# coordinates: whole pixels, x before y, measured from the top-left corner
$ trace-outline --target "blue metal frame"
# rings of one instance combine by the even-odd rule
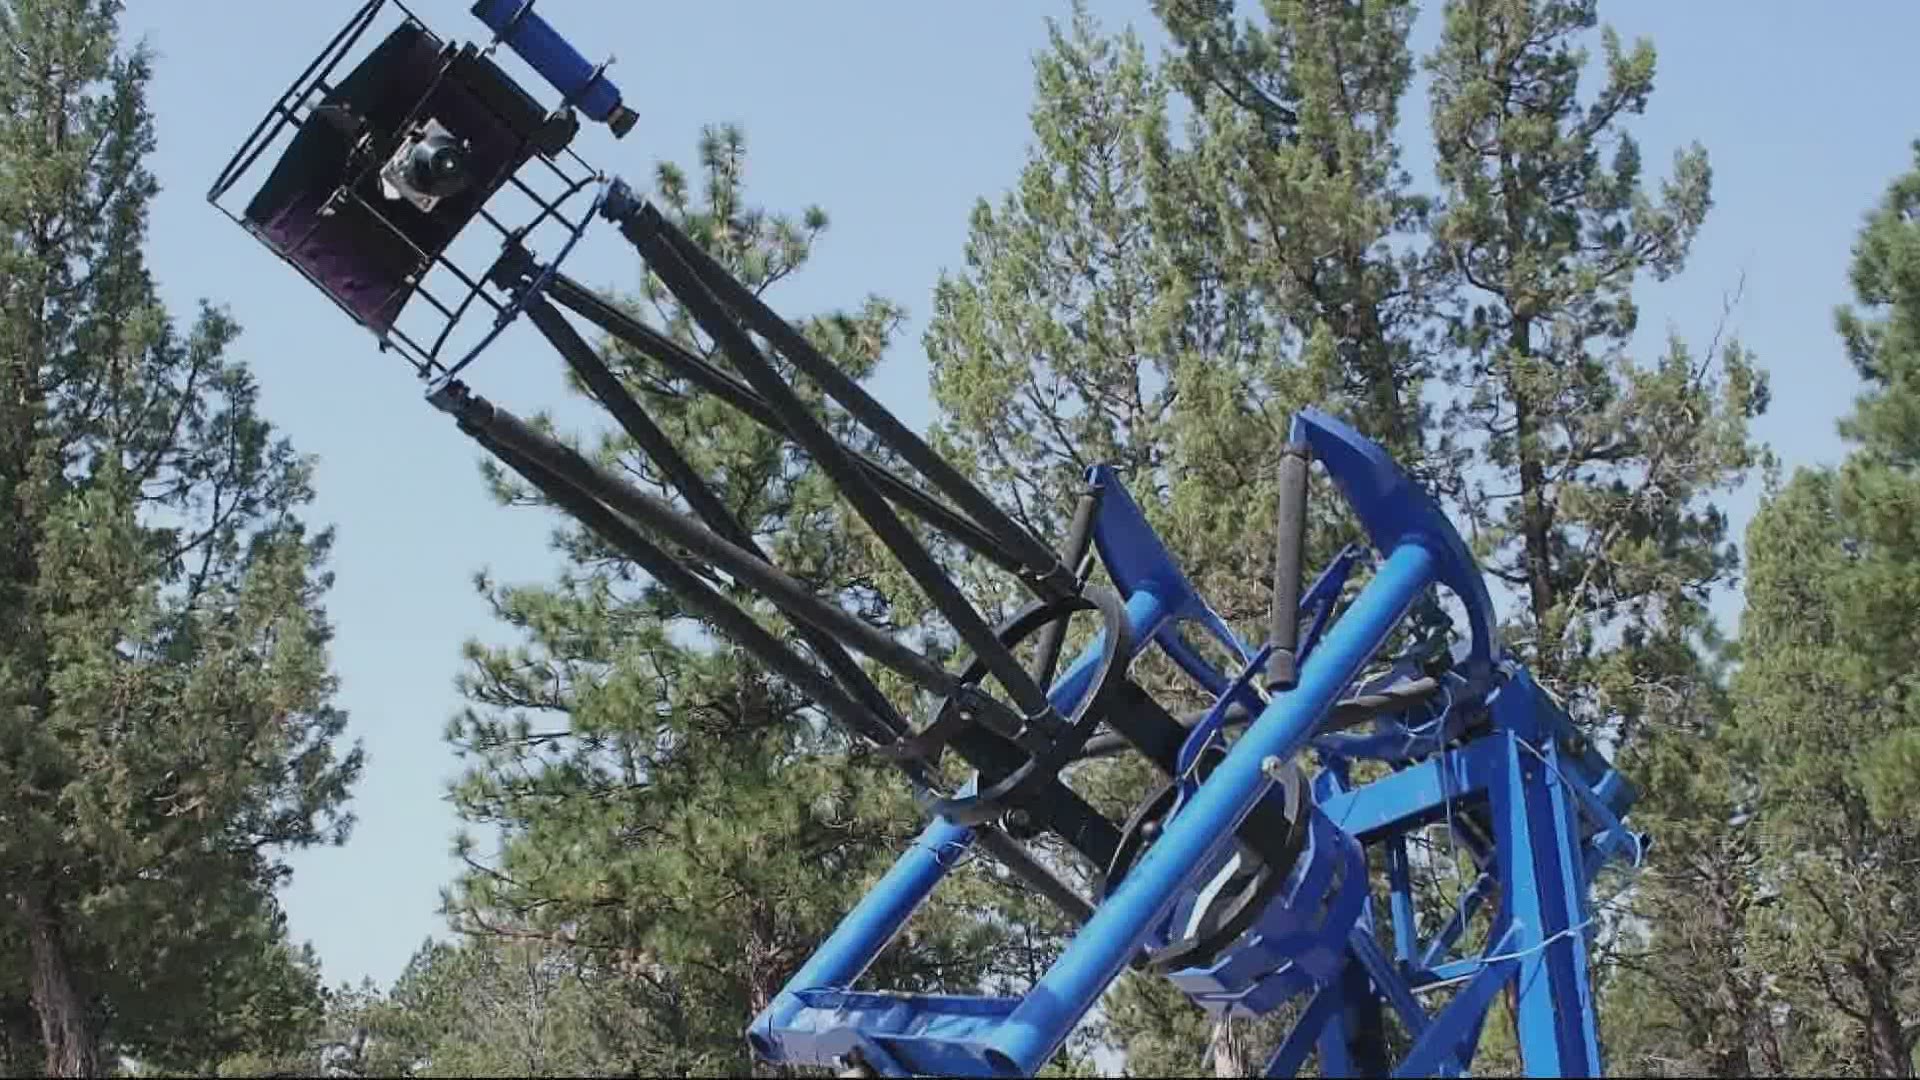
[[[1200,599],[1110,470],[1095,468],[1087,479],[1103,490],[1094,544],[1128,607],[1137,649],[1157,644],[1218,701],[1180,755],[1191,759],[1231,700],[1257,701],[1258,716],[1203,783],[1188,783],[1159,837],[1025,995],[995,998],[856,992],[850,986],[950,868],[969,831],[937,819],[749,1029],[756,1054],[778,1063],[845,1066],[852,1059],[883,1075],[1030,1075],[1042,1067],[1142,947],[1165,942],[1177,917],[1232,854],[1231,835],[1255,804],[1274,790],[1274,767],[1311,748],[1320,761],[1307,849],[1267,913],[1213,964],[1169,975],[1197,1003],[1217,1014],[1268,1012],[1289,998],[1310,993],[1311,1002],[1268,1064],[1267,1075],[1293,1075],[1316,1048],[1327,1075],[1391,1070],[1395,1075],[1454,1075],[1468,1067],[1496,994],[1514,984],[1521,1058],[1532,1076],[1596,1075],[1600,1062],[1587,969],[1587,888],[1600,863],[1619,854],[1638,859],[1641,843],[1621,823],[1635,792],[1596,751],[1569,752],[1573,731],[1565,715],[1498,647],[1490,597],[1463,541],[1434,504],[1378,447],[1330,416],[1308,409],[1297,416],[1293,436],[1311,446],[1384,557],[1359,595],[1334,620],[1329,612],[1359,553],[1346,550],[1302,599],[1302,613],[1312,618],[1295,687],[1265,700],[1252,677],[1265,656],[1238,639]],[[1438,582],[1465,606],[1471,639],[1443,677],[1444,703],[1381,719],[1369,736],[1315,735],[1333,705],[1358,689],[1362,672],[1422,593]],[[1416,916],[1408,837],[1434,825],[1449,830],[1481,869],[1448,921],[1423,935]],[[1207,664],[1179,635],[1191,623],[1225,644],[1246,666],[1236,679]],[[1387,934],[1379,939],[1363,848],[1386,851]],[[1370,1037],[1389,1008],[1414,1042],[1396,1063]],[[1495,904],[1478,955],[1457,957],[1457,944],[1491,900]],[[1353,764],[1363,759],[1391,762],[1395,770],[1369,783],[1349,784]],[[1419,1002],[1424,990],[1464,982],[1446,1008],[1430,1015]],[[1055,686],[1055,701],[1065,709],[1085,687],[1071,669]],[[1491,826],[1490,847],[1463,827],[1470,818]]]

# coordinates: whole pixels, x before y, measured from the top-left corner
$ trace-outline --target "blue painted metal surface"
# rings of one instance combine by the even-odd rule
[[[1099,465],[1087,470],[1087,484],[1100,492],[1101,502],[1093,533],[1094,546],[1116,590],[1125,597],[1146,589],[1159,596],[1175,620],[1196,625],[1244,663],[1251,660],[1254,651],[1199,597],[1111,466]],[[1225,693],[1230,679],[1178,633],[1160,634],[1157,643],[1190,677],[1215,696]]]
[[[802,1014],[816,1007],[806,995],[852,985],[905,924],[917,908],[970,848],[974,837],[970,829],[937,817],[790,981],[788,986],[750,1026],[748,1038],[756,1053],[765,1060],[784,1061],[790,1054],[802,1058],[845,1054],[845,1046],[824,1047],[807,1039],[808,1026],[802,1022]]]
[[[1499,649],[1494,630],[1494,609],[1484,581],[1466,545],[1438,505],[1375,444],[1339,420],[1316,409],[1304,409],[1295,416],[1292,438],[1311,447],[1380,551],[1387,551],[1406,541],[1426,546],[1436,563],[1434,578],[1451,590],[1466,609],[1472,634],[1467,671],[1476,680],[1488,677]]]
[[[1433,503],[1372,444],[1332,418],[1309,411],[1295,424],[1386,556],[1358,596],[1335,614],[1341,587],[1362,562],[1359,548],[1343,551],[1302,598],[1302,662],[1297,687],[1267,699],[1257,683],[1266,650],[1250,648],[1200,599],[1110,470],[1089,471],[1104,498],[1093,536],[1106,571],[1128,602],[1138,650],[1155,643],[1214,698],[1178,755],[1179,795],[1160,835],[1036,984],[1020,997],[982,998],[853,993],[806,968],[754,1027],[756,1047],[773,1060],[829,1065],[854,1060],[884,1074],[1030,1075],[1044,1064],[1138,951],[1177,939],[1234,865],[1233,830],[1274,785],[1267,767],[1310,750],[1321,762],[1303,851],[1258,918],[1232,946],[1208,962],[1167,973],[1192,1000],[1215,1013],[1265,1013],[1302,994],[1313,1000],[1268,1063],[1267,1075],[1292,1075],[1317,1051],[1323,1074],[1457,1075],[1468,1067],[1496,993],[1519,979],[1521,1050],[1530,1075],[1590,1075],[1600,1068],[1586,965],[1585,891],[1596,867],[1608,857],[1638,857],[1642,842],[1622,824],[1635,790],[1590,746],[1566,751],[1574,731],[1564,715],[1498,647],[1490,600],[1463,542]],[[1465,607],[1471,641],[1438,675],[1439,694],[1373,720],[1365,733],[1317,733],[1335,701],[1421,675],[1407,659],[1363,679],[1363,671],[1421,593],[1437,581]],[[1407,843],[1413,833],[1438,829],[1468,866],[1449,918],[1434,927],[1418,925]],[[1222,738],[1229,702],[1258,706],[1258,716],[1202,783],[1188,772],[1206,743]],[[1364,850],[1375,845],[1388,851],[1384,909],[1392,944],[1384,945]],[[1196,626],[1241,662],[1233,676],[1216,669],[1180,635]],[[1389,1009],[1414,1043],[1398,1061],[1388,1061],[1379,1023]],[[890,927],[907,892],[884,885],[884,918],[857,910],[849,924]],[[1394,771],[1360,786],[1346,780],[1357,760],[1387,761]],[[1429,1015],[1421,1001],[1429,987],[1465,983],[1445,1010]],[[1055,701],[1069,704],[1087,683],[1076,664],[1052,687]],[[1491,918],[1473,955],[1457,953],[1473,927]],[[880,941],[878,931],[842,929],[862,942]]]
[[[1176,817],[1166,824],[1161,838],[1107,898],[996,1035],[997,1064],[1010,1073],[1030,1074],[1043,1065],[1108,985],[1119,975],[1155,921],[1175,903],[1198,869],[1218,852],[1272,782],[1262,768],[1267,759],[1289,760],[1429,580],[1433,559],[1423,547],[1411,544],[1396,549],[1343,618],[1336,622],[1300,672],[1298,686],[1274,700]]]

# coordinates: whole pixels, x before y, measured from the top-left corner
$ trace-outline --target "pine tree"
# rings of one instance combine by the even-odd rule
[[[1626,49],[1610,28],[1601,34],[1607,77],[1590,104],[1579,102],[1584,36],[1597,25],[1593,0],[1456,0],[1445,7],[1442,41],[1430,59],[1438,172],[1447,203],[1435,226],[1436,241],[1466,289],[1470,308],[1454,328],[1453,400],[1445,423],[1450,450],[1481,461],[1460,507],[1476,531],[1488,573],[1522,593],[1511,635],[1538,676],[1590,720],[1595,710],[1629,718],[1656,694],[1661,672],[1636,670],[1634,660],[1664,652],[1686,656],[1686,635],[1706,633],[1703,598],[1732,574],[1736,554],[1726,542],[1724,515],[1708,501],[1738,483],[1758,460],[1745,423],[1765,405],[1764,383],[1736,342],[1697,354],[1675,338],[1653,364],[1638,363],[1628,349],[1638,321],[1632,290],[1646,276],[1660,281],[1679,271],[1711,203],[1708,158],[1698,146],[1679,153],[1657,199],[1647,190],[1638,145],[1623,125],[1645,109],[1653,88],[1655,53],[1650,41]]]
[[[1468,302],[1454,327],[1441,453],[1468,465],[1456,506],[1489,576],[1515,594],[1505,639],[1583,727],[1610,746],[1649,794],[1637,814],[1661,836],[1637,897],[1650,910],[1679,910],[1702,895],[1738,896],[1750,858],[1724,849],[1726,818],[1711,816],[1738,793],[1702,789],[1703,778],[1728,772],[1700,755],[1716,752],[1711,593],[1731,583],[1737,559],[1715,500],[1765,461],[1747,429],[1766,402],[1765,382],[1739,344],[1718,337],[1701,353],[1674,337],[1650,363],[1633,356],[1637,284],[1678,273],[1711,203],[1711,175],[1704,149],[1678,152],[1671,175],[1652,191],[1627,121],[1645,110],[1653,90],[1656,54],[1650,41],[1626,47],[1610,29],[1600,32],[1605,76],[1583,103],[1584,41],[1597,25],[1594,0],[1454,0],[1443,7],[1441,40],[1429,59],[1438,176],[1444,190],[1433,233]],[[1745,971],[1695,965],[1692,946],[1740,950],[1744,926],[1669,922],[1656,927],[1665,942],[1635,960],[1675,999],[1705,971],[1721,972],[1710,993],[1684,1001],[1699,1022],[1681,1043],[1695,1047],[1743,1034],[1753,1000]]]
[[[1035,58],[1034,146],[1013,188],[996,206],[982,198],[973,211],[963,273],[942,275],[924,342],[930,362],[942,449],[1043,538],[1063,536],[1086,467],[1111,464],[1158,527],[1167,528],[1175,460],[1181,452],[1176,412],[1202,396],[1181,386],[1213,374],[1197,362],[1182,372],[1182,298],[1152,220],[1154,158],[1165,138],[1167,89],[1133,35],[1106,38],[1081,4],[1067,26],[1049,23],[1050,47]],[[1146,771],[1127,759],[1074,769],[1074,784],[1119,819],[1145,791]],[[1107,1000],[1107,1037],[1132,1051],[1129,996],[1155,990],[1129,975]],[[1227,437],[1227,431],[1187,428],[1198,438]],[[1236,373],[1227,373],[1202,389],[1231,385]],[[1049,955],[1058,942],[1043,942],[1038,957]],[[1179,1001],[1167,1007],[1186,1014],[1193,1008]]]
[[[30,1001],[42,1067],[54,1075],[98,1075],[120,1054],[191,1067],[233,1050],[240,1028],[295,1027],[294,1016],[258,1016],[273,994],[297,996],[310,974],[288,953],[271,889],[286,875],[279,851],[343,836],[342,800],[359,766],[358,751],[335,753],[344,716],[333,708],[323,609],[329,534],[310,532],[299,516],[309,497],[309,467],[259,414],[257,388],[246,367],[227,355],[238,329],[219,311],[205,307],[184,331],[163,310],[141,256],[153,180],[142,162],[153,146],[145,54],[117,50],[118,4],[102,0],[13,0],[0,7],[0,157],[8,179],[0,188],[0,567],[0,906],[0,1003]],[[19,1065],[17,1008],[6,1008],[8,1055]]]
[[[1812,1027],[1823,1071],[1876,1076],[1913,1076],[1920,1033],[1920,911],[1913,902],[1914,865],[1920,862],[1920,824],[1913,793],[1920,784],[1920,682],[1913,659],[1920,647],[1920,144],[1914,169],[1897,178],[1864,224],[1854,248],[1851,276],[1858,306],[1841,309],[1836,320],[1848,357],[1867,387],[1840,428],[1853,447],[1838,469],[1802,469],[1762,508],[1747,536],[1752,575],[1742,626],[1738,726],[1764,845],[1765,879],[1778,894],[1761,948],[1783,994]]]
[[[1273,495],[1268,480],[1292,409],[1309,404],[1342,416],[1383,446],[1415,476],[1440,489],[1451,482],[1428,453],[1430,417],[1425,396],[1447,284],[1426,237],[1430,200],[1416,193],[1401,159],[1400,112],[1414,69],[1408,42],[1416,7],[1400,0],[1268,0],[1243,6],[1228,0],[1156,0],[1154,8],[1172,40],[1167,76],[1191,110],[1183,141],[1158,160],[1155,208],[1158,235],[1193,289],[1186,310],[1190,335],[1243,324],[1259,328],[1249,365],[1201,361],[1192,379],[1215,404],[1186,410],[1188,455],[1181,463],[1181,552],[1234,551],[1233,573],[1209,584],[1257,641],[1271,577],[1260,564],[1271,544]],[[1169,988],[1133,986],[1141,1000],[1115,1004],[1118,1015],[1132,1015],[1130,1043],[1190,1055],[1203,1046],[1215,1075],[1245,1075],[1291,1022],[1291,1006],[1255,1024],[1217,1024],[1206,1041],[1194,1039],[1195,1018],[1174,1008]],[[1336,500],[1321,497],[1311,503],[1307,564],[1321,563],[1358,532]],[[1222,424],[1221,404],[1229,417],[1256,404],[1267,422]]]
[[[941,276],[925,341],[945,449],[1040,537],[1064,535],[1082,472],[1093,463],[1112,464],[1148,506],[1164,489],[1177,391],[1179,300],[1169,295],[1169,273],[1149,220],[1151,156],[1164,135],[1167,90],[1133,35],[1107,40],[1083,5],[1077,5],[1069,27],[1049,21],[1050,47],[1035,59],[1035,102],[1030,119],[1036,143],[1019,178],[997,208],[983,198],[973,207],[963,273]]]
[[[659,1076],[746,1072],[745,1027],[923,823],[897,773],[863,755],[803,697],[703,627],[666,592],[593,536],[569,524],[556,535],[571,567],[553,584],[516,586],[479,582],[499,618],[524,638],[515,648],[470,647],[465,689],[474,706],[453,722],[449,736],[471,765],[454,796],[466,820],[504,834],[497,859],[465,851],[471,867],[448,899],[458,927],[471,934],[545,939],[562,945],[613,1019],[612,1067]],[[622,345],[609,345],[605,358],[779,566],[884,625],[891,609],[867,549],[839,509],[832,486],[788,443]],[[778,309],[782,281],[803,269],[828,220],[817,207],[792,220],[747,203],[745,141],[736,129],[708,131],[692,176],[669,164],[657,169],[653,198],[664,214]],[[993,968],[1000,931],[962,910],[975,871],[963,871],[938,894],[961,902],[922,913],[872,975],[883,985],[969,990]],[[894,303],[871,297],[856,309],[807,318],[802,327],[827,355],[858,379],[871,371],[902,317]],[[652,278],[632,310],[701,356],[719,353]],[[624,432],[595,436],[588,452],[665,497],[674,495]],[[502,500],[535,507],[538,498],[489,470]],[[764,603],[737,589],[736,603],[771,613]]]
[[[383,992],[369,982],[357,989],[343,987],[329,995],[323,1034],[294,1062],[281,1063],[281,1073],[363,1077],[502,1076],[590,1076],[616,1074],[625,1067],[610,1051],[618,1038],[608,1037],[626,1017],[582,975],[576,956],[562,944],[534,939],[482,938],[452,944],[428,940],[415,954],[390,989]]]

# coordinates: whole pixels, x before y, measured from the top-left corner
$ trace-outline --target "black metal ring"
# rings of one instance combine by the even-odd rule
[[[1124,603],[1112,590],[1091,586],[1075,596],[1033,602],[1002,625],[996,636],[1010,649],[1048,625],[1080,611],[1097,610],[1104,622],[1103,648],[1091,685],[1076,704],[1063,729],[1056,732],[1038,731],[1028,724],[1010,740],[1028,756],[1026,762],[975,795],[936,800],[933,811],[958,824],[975,825],[990,821],[1027,798],[1073,760],[1100,722],[1110,691],[1127,668],[1122,658],[1131,656],[1131,636]],[[981,721],[980,702],[989,702],[988,710],[1018,716],[974,689],[989,673],[984,661],[977,658],[958,676],[959,688],[944,700],[934,722],[915,739],[941,732],[940,745],[948,741],[964,726],[978,726],[993,730]],[[976,710],[970,718],[956,720],[963,706]]]

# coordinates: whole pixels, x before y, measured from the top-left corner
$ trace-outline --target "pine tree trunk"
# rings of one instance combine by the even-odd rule
[[[1782,1076],[1787,1072],[1784,1051],[1773,1019],[1765,1007],[1754,1009],[1752,1043],[1760,1065],[1759,1072],[1767,1076]]]
[[[40,1020],[47,1075],[58,1077],[88,1077],[100,1075],[98,1048],[83,999],[76,986],[57,918],[43,899],[28,892],[19,896],[18,907],[27,930],[31,957],[30,987],[33,1006]]]
[[[1536,421],[1523,371],[1508,388],[1515,404],[1515,429],[1521,497],[1525,571],[1528,584],[1530,608],[1539,636],[1533,660],[1537,675],[1548,679],[1553,673],[1553,652],[1546,637],[1548,620],[1555,601],[1552,579],[1551,511],[1546,502],[1546,468],[1533,442]],[[1515,361],[1531,356],[1531,320],[1516,318],[1510,341]]]
[[[1911,1051],[1903,1034],[1900,1014],[1893,1000],[1890,983],[1881,977],[1885,974],[1879,964],[1870,961],[1868,967],[1872,980],[1866,987],[1867,1007],[1866,1037],[1870,1074],[1877,1077],[1910,1078],[1915,1076]]]
[[[778,957],[772,912],[763,905],[755,905],[750,916],[750,927],[745,944],[748,1015],[744,1023],[750,1024],[770,1006],[786,975],[777,969]],[[748,1063],[754,1077],[775,1077],[788,1075],[788,1070],[761,1060],[755,1054]],[[857,1069],[851,1071],[853,1075],[874,1075]]]
[[[1238,1048],[1232,1037],[1231,1019],[1223,1018],[1213,1026],[1210,1046],[1215,1078],[1238,1077],[1248,1075]]]

